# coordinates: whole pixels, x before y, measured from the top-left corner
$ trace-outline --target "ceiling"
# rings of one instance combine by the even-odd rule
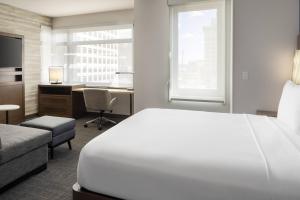
[[[75,15],[92,13],[99,12],[111,11],[116,10],[129,9],[133,8],[134,4],[134,0],[0,0],[0,4],[1,3],[7,4],[19,8],[37,13],[41,15],[52,17],[58,17]]]

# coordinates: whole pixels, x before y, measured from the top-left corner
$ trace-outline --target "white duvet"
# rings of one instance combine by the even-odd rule
[[[88,190],[127,200],[276,200],[300,200],[300,163],[299,138],[275,118],[270,118],[262,116],[212,113],[193,111],[158,109],[147,109],[132,116],[89,142],[81,151],[78,167],[78,184]]]

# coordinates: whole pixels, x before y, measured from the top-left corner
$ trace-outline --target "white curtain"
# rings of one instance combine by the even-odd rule
[[[41,26],[41,31],[40,35],[41,41],[41,75],[40,80],[42,83],[46,83],[49,82],[49,72],[48,70],[49,68],[52,64],[52,31],[51,27],[47,26]]]
[[[52,64],[55,66],[64,66],[65,70],[65,80],[70,83],[84,83],[88,85],[105,85],[117,87],[133,87],[133,76],[132,78],[133,64],[132,58],[133,56],[133,49],[132,45],[133,37],[133,25],[117,25],[119,26],[99,27],[90,27],[61,30],[53,30],[52,39]],[[116,72],[125,72],[125,74],[119,73]]]

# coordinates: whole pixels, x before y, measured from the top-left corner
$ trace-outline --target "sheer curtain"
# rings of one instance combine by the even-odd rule
[[[55,65],[64,66],[66,74],[65,81],[72,83],[84,83],[90,85],[102,85],[133,88],[133,63],[132,58],[133,56],[132,41],[133,34],[132,25],[124,25],[122,26],[98,27],[83,28],[79,29],[57,30],[53,31],[53,64]]]
[[[47,26],[41,26],[41,31],[40,35],[41,41],[41,74],[40,81],[45,83],[49,81],[49,72],[48,70],[51,65],[52,67],[52,54],[51,56],[52,48],[52,31],[51,27]]]

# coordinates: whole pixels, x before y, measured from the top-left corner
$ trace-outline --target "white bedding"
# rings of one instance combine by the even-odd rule
[[[158,109],[147,109],[131,117],[92,140],[81,151],[78,167],[78,181],[79,185],[91,191],[128,200],[277,200],[289,200],[300,199],[300,165],[299,136],[293,133],[276,119],[262,116],[212,113],[193,111]]]

